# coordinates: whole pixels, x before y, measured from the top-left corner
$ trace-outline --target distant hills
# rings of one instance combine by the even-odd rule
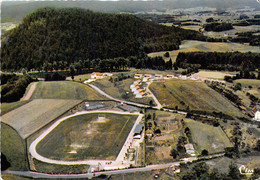
[[[260,10],[260,7],[256,0],[227,0],[223,1],[215,0],[184,0],[186,1],[178,0],[150,1],[130,1],[126,0],[116,1],[80,1],[71,1],[73,0],[63,1],[55,0],[53,1],[3,1],[1,5],[1,21],[4,22],[17,21],[21,21],[22,17],[35,10],[39,8],[48,6],[63,7],[78,7],[85,8],[96,11],[114,13],[125,12],[134,13],[132,12],[150,11],[155,10],[160,11],[164,11],[167,9],[185,8],[204,7],[208,7],[215,8],[218,10],[223,10],[227,8],[240,8],[246,6],[250,6]]]
[[[44,63],[52,63],[62,62],[64,67],[69,67],[69,65],[80,60],[90,59],[102,59],[135,56],[140,58],[146,56],[144,54],[152,51],[171,50],[178,49],[182,39],[200,39],[203,37],[198,32],[172,27],[163,26],[155,23],[138,18],[132,15],[122,14],[113,14],[99,13],[79,8],[60,8],[46,7],[37,10],[23,18],[23,20],[18,27],[5,33],[2,37],[2,46],[1,50],[2,70],[18,70],[22,68],[31,69],[42,69]]]

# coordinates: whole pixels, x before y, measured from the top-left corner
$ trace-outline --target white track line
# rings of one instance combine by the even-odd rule
[[[36,148],[37,144],[45,137],[55,128],[62,122],[67,119],[72,117],[84,114],[93,113],[109,113],[122,114],[135,115],[139,115],[137,119],[138,119],[138,123],[144,114],[137,113],[121,112],[117,111],[105,110],[101,111],[95,110],[93,111],[84,111],[78,112],[72,115],[67,116],[60,119],[53,124],[44,132],[37,138],[31,143],[29,150],[30,154],[35,158],[40,161],[53,164],[70,165],[77,165],[86,164],[93,165],[97,165],[101,163],[104,165],[107,163],[112,162],[116,163],[114,162],[116,161],[106,160],[87,160],[71,161],[55,160],[44,157],[37,153]],[[136,124],[135,122],[135,124],[132,129],[132,130],[135,128]],[[128,139],[127,137],[126,142]]]

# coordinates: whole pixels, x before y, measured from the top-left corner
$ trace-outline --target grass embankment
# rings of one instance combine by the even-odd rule
[[[166,107],[173,108],[179,107],[178,109],[198,111],[203,111],[212,113],[213,112],[221,112],[230,116],[242,116],[239,110],[230,103],[230,102],[215,91],[210,88],[204,83],[195,81],[187,80],[178,80],[172,79],[174,80],[170,80],[163,82],[153,82],[149,87],[150,89],[158,99],[161,104]]]
[[[185,124],[189,127],[194,145],[194,147],[197,152],[197,154],[201,154],[202,150],[206,149],[210,154],[224,151],[224,148],[233,146],[226,135],[220,127],[216,127],[199,122],[189,119],[185,119]]]
[[[55,81],[51,82],[39,82],[36,86],[36,88],[30,99],[72,99],[91,100],[105,100],[106,98],[100,94],[90,87],[86,85],[80,83],[67,81]]]
[[[135,96],[132,92],[130,88],[130,85],[137,79],[132,78],[128,78],[117,82],[111,82],[110,83],[109,78],[103,78],[105,79],[96,80],[93,84],[108,94],[115,98],[116,98],[128,101],[145,104],[149,105],[149,102],[154,99],[150,98],[152,97],[135,98]]]
[[[9,169],[10,170],[19,170],[23,171],[29,170],[28,167],[28,161],[26,155],[26,147],[25,140],[23,140],[15,130],[8,125],[4,124],[6,123],[1,123],[1,153],[2,153],[6,156],[8,161],[10,162],[11,166]]]
[[[36,148],[38,153],[45,157],[53,159],[62,160],[77,160],[96,159],[100,159],[115,160],[125,141],[137,117],[136,115],[127,115],[108,113],[91,113],[72,117],[62,122],[54,129],[42,140],[39,143]]]
[[[15,109],[28,103],[29,102],[31,101],[29,100],[24,100],[26,101],[21,101],[10,103],[2,103],[1,106],[1,116]]]
[[[89,167],[89,165],[64,165],[50,164],[43,162],[36,160],[38,159],[33,159],[36,170],[39,172],[47,173],[52,174],[79,174],[86,173],[88,171]]]

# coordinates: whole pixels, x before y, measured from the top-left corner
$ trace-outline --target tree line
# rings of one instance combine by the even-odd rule
[[[20,100],[20,98],[22,98],[25,92],[28,85],[33,81],[30,77],[25,75],[23,76],[17,76],[15,75],[7,81],[7,83],[2,86],[1,91],[1,101],[4,102],[12,102]]]
[[[176,65],[179,67],[185,67],[189,65],[191,66],[195,66],[198,68],[214,70],[224,70],[235,71],[239,70],[244,71],[249,70],[247,71],[252,71],[256,69],[260,68],[260,53],[253,53],[249,52],[245,53],[235,52],[190,52],[186,53],[180,52],[177,57],[176,61]]]
[[[224,23],[212,22],[214,23],[209,23],[204,25],[205,32],[206,31],[213,31],[217,32],[230,30],[234,28],[233,27],[231,23]]]

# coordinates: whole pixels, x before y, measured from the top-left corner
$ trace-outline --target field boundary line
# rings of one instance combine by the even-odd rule
[[[29,100],[34,92],[36,88],[36,84],[37,86],[38,82],[33,82],[28,92],[27,93],[21,100]]]

